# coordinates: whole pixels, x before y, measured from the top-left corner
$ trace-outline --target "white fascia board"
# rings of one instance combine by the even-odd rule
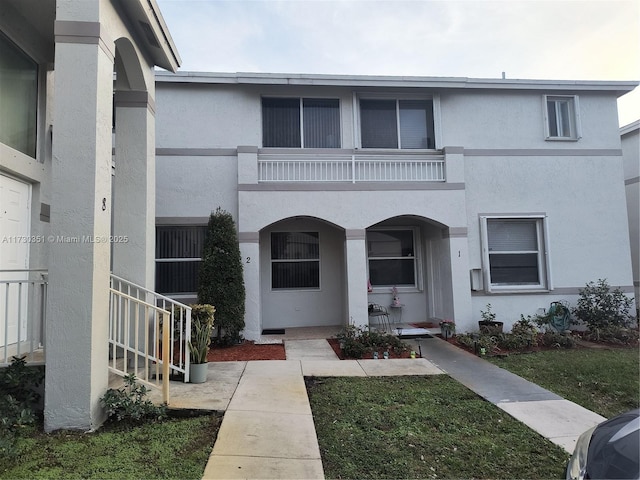
[[[276,85],[310,85],[351,87],[416,88],[518,90],[569,91],[613,91],[619,96],[629,92],[639,85],[639,81],[601,81],[579,80],[531,80],[509,79],[481,79],[462,77],[426,77],[343,75],[255,73],[182,72],[169,77],[161,72],[156,72],[156,79],[160,82],[193,83],[222,83]]]
[[[640,129],[640,119],[621,127],[620,130],[620,134],[621,136],[635,131]]]

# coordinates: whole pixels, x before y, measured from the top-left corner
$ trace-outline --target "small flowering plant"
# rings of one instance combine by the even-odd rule
[[[450,334],[454,333],[455,331],[455,323],[454,321],[449,319],[445,319],[440,322],[439,325],[440,326],[442,331],[446,331]]]

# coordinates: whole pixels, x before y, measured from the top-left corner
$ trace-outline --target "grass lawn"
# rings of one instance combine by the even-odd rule
[[[620,348],[602,349],[580,348],[576,349],[538,352],[534,354],[511,355],[504,358],[491,358],[491,362],[539,385],[557,394],[605,417],[609,418],[629,410],[640,407],[640,360],[638,348]]]
[[[389,479],[422,478],[562,478],[568,454],[446,375],[436,376],[341,378],[306,378],[307,386],[320,447],[326,478]]]
[[[0,458],[0,478],[15,479],[35,479],[39,478],[72,479],[85,478],[108,479],[200,479],[212,449],[222,417],[217,414],[191,418],[174,418],[163,422],[125,429],[107,425],[95,433],[59,432],[52,434],[36,433],[32,435],[26,432],[19,437],[17,458]]]

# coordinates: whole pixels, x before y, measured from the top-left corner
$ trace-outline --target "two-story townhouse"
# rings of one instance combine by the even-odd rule
[[[405,324],[435,319],[455,319],[459,331],[474,331],[487,302],[507,328],[522,315],[534,314],[556,300],[574,301],[584,283],[601,278],[632,293],[620,138],[618,133],[616,99],[636,87],[636,82],[567,81],[320,75],[185,73],[173,76],[156,74],[158,125],[157,146],[156,289],[187,301],[195,299],[199,256],[208,214],[219,206],[231,212],[237,221],[247,294],[245,338],[257,339],[263,330],[303,326],[368,324],[367,303],[391,304],[391,288],[397,287],[402,307],[391,313]]]
[[[108,387],[110,276],[111,269],[145,287],[154,288],[155,136],[154,66],[175,71],[180,61],[155,0],[3,0],[0,4],[0,368],[11,362],[12,355],[30,354],[28,360],[46,362],[45,395],[45,429],[69,428],[87,430],[98,427],[105,418],[99,400]]]
[[[632,266],[636,308],[640,308],[640,119],[622,127],[620,129],[623,156],[624,160],[624,177],[627,203]]]

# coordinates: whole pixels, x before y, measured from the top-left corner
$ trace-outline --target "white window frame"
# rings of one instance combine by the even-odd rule
[[[582,136],[580,116],[579,100],[577,95],[543,95],[544,129],[546,140],[555,141],[578,141]],[[552,135],[550,124],[551,120],[549,116],[548,107],[549,102],[555,102],[556,126],[559,131],[563,123],[562,120],[561,111],[557,106],[565,101],[568,105],[568,114],[569,130],[568,135]]]
[[[270,268],[269,275],[271,292],[311,291],[320,291],[322,283],[321,242],[321,234],[319,231],[309,230],[302,230],[298,231],[290,230],[284,230],[280,231],[272,231],[269,235],[269,262]],[[271,239],[273,233],[316,233],[318,240],[318,258],[287,259],[275,259],[271,258]],[[312,262],[313,261],[318,263],[318,287],[274,287],[273,282],[273,267],[274,263]]]
[[[482,256],[483,275],[485,288],[486,292],[494,293],[507,292],[532,292],[549,291],[553,289],[550,265],[550,259],[547,216],[544,214],[527,214],[523,215],[480,215],[480,225]],[[536,222],[538,272],[539,283],[525,285],[492,283],[490,271],[490,254],[488,244],[488,221],[493,219],[498,220],[535,220]],[[526,252],[509,252],[512,253],[533,253],[528,251]]]
[[[338,115],[339,119],[338,134],[339,136],[338,147],[325,147],[332,149],[338,149],[342,148],[343,124],[341,109],[341,99],[337,97],[313,96],[293,96],[289,97],[283,96],[277,96],[263,95],[261,98],[261,129],[262,135],[261,142],[264,148],[286,148],[295,149],[299,148],[303,149],[308,148],[317,148],[305,146],[304,129],[304,100],[338,100]],[[264,147],[264,131],[262,109],[262,99],[295,99],[299,100],[300,136],[300,147]]]
[[[421,291],[422,287],[422,268],[420,251],[421,247],[420,228],[416,226],[411,226],[400,225],[394,226],[375,227],[366,229],[367,236],[369,232],[392,231],[412,231],[413,248],[414,280],[414,285],[370,285],[374,293],[387,292],[390,287],[396,286],[400,291],[411,292]],[[393,260],[407,257],[369,257],[368,250],[368,237],[365,240],[365,246],[367,250],[367,278],[370,279],[369,268],[371,259],[378,260]]]
[[[386,94],[364,93],[353,92],[353,99],[354,131],[354,143],[360,148],[366,150],[381,150],[400,151],[417,152],[438,150],[442,144],[440,124],[441,120],[440,107],[440,96],[436,94],[423,96],[410,95],[406,94]],[[381,148],[363,147],[362,144],[361,110],[360,105],[361,100],[394,100],[396,103],[396,125],[398,140],[398,148]],[[404,100],[427,101],[432,101],[433,111],[433,122],[434,148],[420,149],[402,149],[401,144],[399,102]]]

